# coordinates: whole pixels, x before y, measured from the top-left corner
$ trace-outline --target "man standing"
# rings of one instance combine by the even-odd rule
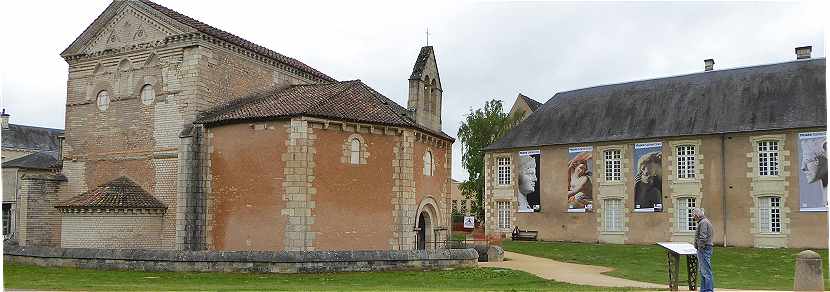
[[[697,256],[699,273],[701,280],[700,291],[703,292],[713,291],[714,286],[711,263],[711,259],[713,247],[713,227],[709,220],[705,216],[703,209],[699,208],[694,208],[692,212],[694,219],[698,222],[695,234],[695,239],[694,244],[697,251]]]

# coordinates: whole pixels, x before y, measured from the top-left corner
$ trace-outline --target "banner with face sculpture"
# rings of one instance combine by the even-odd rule
[[[567,166],[568,182],[567,198],[568,202],[568,212],[590,212],[592,208],[593,197],[592,184],[593,161],[592,156],[593,147],[588,146],[584,147],[575,147],[569,148],[569,161]]]
[[[540,210],[540,180],[540,150],[519,151],[519,167],[518,171],[519,186],[517,195],[518,207],[518,212],[535,212]]]
[[[635,212],[662,212],[662,142],[653,142],[651,143],[638,143],[634,145],[634,169],[635,177],[634,182],[635,186],[634,190]]]
[[[827,195],[828,173],[826,143],[826,132],[799,133],[800,172],[799,170],[800,207],[800,211],[827,211]]]

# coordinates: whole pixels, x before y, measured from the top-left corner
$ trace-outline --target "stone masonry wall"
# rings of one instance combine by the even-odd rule
[[[298,252],[232,251],[164,251],[70,248],[24,247],[4,245],[4,262],[22,263],[42,266],[61,267],[150,271],[199,272],[284,273],[310,273],[333,272],[376,271],[424,269],[469,268],[477,266],[478,253],[474,249],[402,251],[305,251]]]
[[[60,232],[61,224],[59,214],[54,206],[57,202],[60,184],[64,178],[48,175],[34,175],[30,176],[25,176],[21,179],[19,204],[18,209],[18,240],[20,245],[25,246],[60,246]]]
[[[162,232],[162,214],[148,214],[144,213],[126,214],[112,210],[96,210],[100,212],[63,214],[62,218],[61,241],[61,248],[99,248],[122,249],[160,249],[164,243]]]
[[[410,250],[415,249],[416,234],[414,230],[417,210],[416,192],[414,178],[414,146],[415,136],[413,131],[403,130],[401,136],[398,136],[398,145],[394,148],[395,157],[392,161],[393,171],[393,187],[392,194],[393,216],[393,237],[389,242],[391,250]]]

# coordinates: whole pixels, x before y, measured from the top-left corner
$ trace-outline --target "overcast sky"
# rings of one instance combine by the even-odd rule
[[[703,71],[703,59],[714,58],[718,69],[795,60],[794,46],[813,45],[813,57],[825,57],[823,8],[813,3],[627,2],[598,2],[580,3],[558,2],[455,2],[405,1],[401,2],[333,1],[253,1],[157,0],[160,4],[299,60],[339,80],[360,79],[405,107],[408,87],[407,81],[419,49],[426,43],[426,28],[430,31],[429,44],[435,46],[444,93],[443,130],[454,137],[466,113],[492,98],[504,100],[508,110],[519,92],[544,103],[557,92],[597,85]],[[90,1],[4,1],[0,6],[0,28],[3,38],[0,61],[2,107],[11,113],[11,123],[63,128],[66,92],[67,65],[59,55],[109,4],[109,0]],[[460,142],[454,145],[453,179],[466,179],[466,173],[460,166]]]

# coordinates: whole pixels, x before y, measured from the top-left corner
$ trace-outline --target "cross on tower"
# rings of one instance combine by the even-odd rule
[[[429,30],[427,27],[426,32],[426,44],[428,47],[429,43]]]

